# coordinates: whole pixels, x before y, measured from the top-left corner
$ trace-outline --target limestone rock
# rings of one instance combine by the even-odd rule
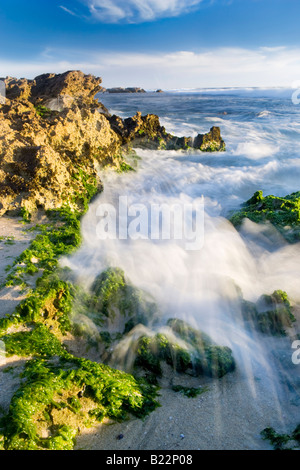
[[[140,112],[132,117],[124,120],[117,116],[110,116],[107,110],[94,96],[102,90],[101,79],[78,71],[69,71],[62,74],[43,74],[30,81],[24,78],[19,80],[9,77],[5,79],[7,98],[5,104],[0,105],[0,216],[8,212],[17,212],[24,208],[31,213],[39,207],[43,209],[58,208],[66,204],[75,209],[82,203],[82,197],[90,188],[91,184],[100,190],[102,186],[99,175],[99,168],[108,164],[121,168],[123,163],[122,152],[131,147],[157,149],[185,149],[192,147],[207,151],[225,150],[225,145],[221,137],[219,128],[214,127],[208,134],[198,135],[196,139],[189,137],[177,137],[167,133],[164,127],[160,125],[158,116],[149,114],[143,117]],[[142,92],[142,89],[128,88],[127,92]]]
[[[31,94],[31,89],[33,84],[33,80],[28,80],[24,78],[18,79],[10,77],[6,77],[4,80],[5,85],[6,89],[6,98],[10,100],[14,100],[18,99],[19,100],[28,100]]]
[[[17,213],[23,208],[31,212],[40,207],[44,209],[58,208],[67,203],[76,210],[80,194],[86,193],[86,186],[90,180],[100,188],[102,187],[99,175],[99,166],[110,163],[117,165],[120,158],[121,139],[112,129],[106,116],[100,112],[98,101],[93,98],[99,89],[101,80],[91,76],[86,76],[80,72],[67,72],[59,75],[49,74],[38,77],[34,81],[6,79],[8,90],[8,98],[5,105],[0,106],[0,216],[8,211]],[[45,105],[51,101],[60,105],[49,110]]]
[[[134,147],[139,148],[156,149],[175,150],[193,148],[203,151],[225,151],[225,144],[221,136],[219,127],[212,127],[209,133],[203,135],[199,134],[194,140],[192,137],[178,137],[166,132],[165,128],[160,124],[158,116],[150,114],[143,116],[139,112],[131,118],[122,119],[114,114],[110,119],[110,123],[113,130],[120,135],[124,144],[130,143]]]
[[[79,99],[90,104],[95,105],[94,97],[101,89],[101,78],[97,78],[91,75],[86,75],[80,71],[69,71],[62,74],[44,74],[35,78],[32,88],[32,100],[45,102],[47,100],[55,98],[59,96],[70,96],[78,100]]]

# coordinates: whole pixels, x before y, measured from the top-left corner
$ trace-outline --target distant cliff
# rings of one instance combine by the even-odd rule
[[[123,88],[121,87],[117,87],[113,88],[103,89],[103,91],[110,93],[146,93],[146,91],[144,89],[136,87]]]

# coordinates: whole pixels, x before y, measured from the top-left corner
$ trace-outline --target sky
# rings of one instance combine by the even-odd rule
[[[253,86],[268,87],[280,86],[289,87],[300,80],[300,36],[299,32],[300,0],[0,0],[0,77],[10,76],[32,78],[40,74],[50,72],[61,73],[68,70],[78,70],[100,76],[104,87],[126,86],[136,86],[148,89],[165,89],[216,87],[249,87]]]

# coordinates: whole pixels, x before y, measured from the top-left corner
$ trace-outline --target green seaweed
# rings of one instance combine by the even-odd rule
[[[193,387],[189,387],[178,385],[173,385],[172,388],[173,391],[181,393],[185,396],[189,398],[195,398],[200,395],[204,393],[208,390],[208,387],[199,387],[197,388]]]
[[[87,310],[95,312],[94,321],[102,326],[103,322],[103,316],[110,319],[113,323],[118,315],[123,316],[127,321],[123,333],[127,333],[138,324],[148,325],[151,321],[155,321],[157,310],[157,306],[146,293],[130,284],[130,282],[126,279],[123,271],[119,268],[109,268],[97,276],[91,288],[91,295],[90,299],[87,303]]]
[[[36,323],[32,330],[33,331],[23,331],[1,337],[5,344],[6,352],[6,356],[15,355],[24,356],[49,357],[57,355],[62,355],[66,352],[60,341],[49,330],[45,325]]]
[[[241,299],[241,309],[242,315],[245,321],[251,321],[262,333],[282,336],[286,335],[286,329],[292,326],[296,319],[292,311],[292,307],[289,299],[287,293],[281,290],[276,290],[270,295],[263,294],[255,304]]]
[[[125,173],[133,171],[135,171],[133,167],[125,161],[121,161],[118,168],[116,169],[117,173]]]
[[[268,427],[261,431],[261,435],[262,439],[269,441],[275,450],[286,450],[299,449],[300,439],[299,437],[300,423],[291,434],[281,434],[277,433],[273,427]],[[290,447],[287,447],[289,443]]]
[[[155,398],[157,394],[156,388],[145,384],[129,375],[101,364],[94,363],[86,359],[77,358],[71,355],[64,355],[58,364],[48,361],[37,359],[27,362],[23,377],[24,381],[12,399],[6,421],[4,433],[4,449],[9,450],[62,449],[72,449],[78,429],[71,426],[60,425],[56,426],[51,425],[51,414],[53,409],[67,407],[71,414],[80,414],[81,407],[79,398],[73,396],[74,390],[84,390],[84,396],[88,397],[93,405],[91,409],[90,417],[101,421],[105,416],[119,420],[125,419],[129,413],[141,418],[146,416],[159,405]],[[40,436],[37,424],[37,415],[41,419],[42,414],[51,434],[47,439]]]
[[[22,218],[25,223],[30,223],[31,221],[32,216],[30,212],[23,207],[22,207],[20,211],[21,215]]]
[[[264,223],[269,222],[274,225],[287,241],[294,244],[300,240],[300,192],[293,193],[284,197],[278,197],[271,195],[264,197],[262,191],[257,191],[249,200],[244,203],[241,209],[233,214],[229,219],[236,228],[240,228],[241,225],[244,219],[247,218],[256,223]]]
[[[35,108],[36,112],[40,117],[44,118],[49,116],[52,112],[52,110],[42,105],[36,105]]]
[[[230,348],[214,344],[210,337],[206,334],[195,329],[182,320],[178,319],[169,319],[167,323],[170,328],[183,340],[191,346],[190,355],[191,353],[191,360],[190,365],[193,369],[196,375],[207,375],[207,376],[220,378],[235,369],[235,362]]]
[[[162,375],[161,361],[164,361],[178,372],[183,373],[190,369],[193,371],[195,376],[204,375],[220,378],[235,369],[235,363],[230,348],[213,344],[208,336],[194,329],[181,320],[171,318],[168,322],[168,326],[173,327],[173,331],[178,335],[179,339],[185,341],[186,347],[182,346],[174,340],[170,340],[166,335],[159,333],[152,337],[142,336],[139,340],[136,355],[135,366],[149,371],[159,377]]]

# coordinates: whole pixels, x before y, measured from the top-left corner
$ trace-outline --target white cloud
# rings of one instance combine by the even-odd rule
[[[120,22],[137,23],[147,21],[153,21],[160,18],[177,16],[189,12],[195,7],[199,5],[204,0],[80,0],[83,4],[87,5],[92,16],[95,20],[103,22],[114,23]]]
[[[79,16],[71,10],[67,8],[64,6],[60,5],[59,8],[60,8],[66,12],[67,13],[73,16]]]
[[[291,87],[293,82],[300,79],[300,49],[281,47],[269,49],[264,47],[256,49],[230,48],[218,48],[196,52],[192,51],[181,51],[166,53],[118,53],[109,51],[59,50],[49,48],[45,51],[33,62],[9,62],[0,59],[0,65],[1,75],[25,76],[31,78],[41,73],[50,72],[60,73],[72,69],[94,74],[103,78],[103,86],[107,87],[118,86],[139,86],[149,89],[161,88],[165,89],[208,87],[249,87],[254,86],[269,87],[280,86]]]

